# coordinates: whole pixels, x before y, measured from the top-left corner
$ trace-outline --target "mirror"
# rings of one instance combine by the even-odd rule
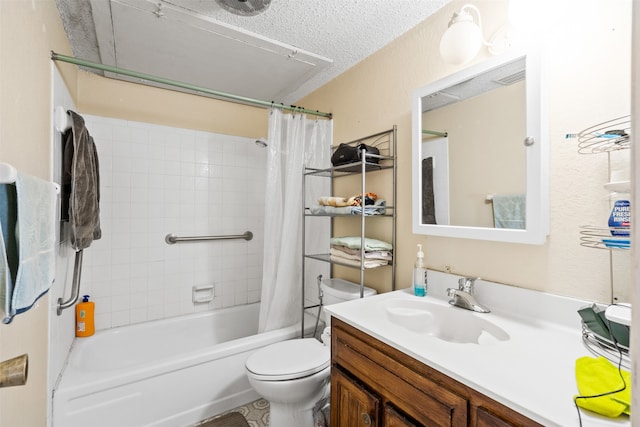
[[[413,95],[413,155],[412,213],[414,233],[450,237],[533,244],[543,244],[548,234],[548,156],[546,128],[546,116],[543,110],[540,59],[532,54],[513,53],[496,57],[441,79],[415,91]]]

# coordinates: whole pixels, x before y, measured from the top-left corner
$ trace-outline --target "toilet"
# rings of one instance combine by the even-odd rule
[[[270,425],[281,427],[312,427],[314,423],[314,414],[323,401],[329,398],[330,370],[330,349],[328,341],[323,343],[314,338],[304,338],[284,341],[269,345],[255,352],[249,356],[245,364],[249,381],[253,389],[270,403]],[[360,285],[340,279],[324,279],[321,283],[323,298],[323,306],[360,298]],[[375,290],[365,286],[364,297],[376,294]],[[327,327],[330,316],[322,311]],[[323,335],[327,335],[328,328]]]

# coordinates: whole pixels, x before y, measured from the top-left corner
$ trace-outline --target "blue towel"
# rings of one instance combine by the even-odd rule
[[[16,237],[17,215],[17,198],[15,185],[11,184],[2,184],[0,187],[0,237],[1,241],[0,248],[0,310],[8,315],[10,311],[11,298],[18,268],[18,249]]]
[[[494,195],[492,200],[494,217],[494,226],[497,228],[520,229],[526,229],[526,196],[521,194],[519,195]]]
[[[52,183],[19,172],[13,190],[10,184],[1,185],[0,198],[0,220],[2,224],[0,237],[2,241],[0,245],[0,304],[4,312],[3,323],[10,323],[14,316],[31,308],[39,298],[48,291],[55,276],[55,217],[56,193]]]

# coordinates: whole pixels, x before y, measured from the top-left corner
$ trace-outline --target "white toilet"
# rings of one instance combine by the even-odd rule
[[[324,344],[314,338],[304,338],[285,341],[266,346],[252,354],[245,362],[249,381],[254,390],[270,403],[270,425],[281,427],[312,427],[314,423],[314,413],[319,403],[329,397],[330,371],[330,352],[329,343]],[[341,279],[327,279],[322,281],[323,306],[360,298],[360,286]],[[365,287],[364,297],[376,294],[376,290]],[[329,316],[323,313],[327,323]]]

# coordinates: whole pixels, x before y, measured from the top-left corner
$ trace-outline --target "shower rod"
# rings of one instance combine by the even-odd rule
[[[422,130],[422,134],[438,136],[443,137],[448,137],[448,132],[443,132],[430,130],[424,129]]]
[[[196,92],[196,94],[203,94],[210,95],[219,99],[266,108],[277,108],[331,119],[333,114],[290,105],[279,104],[223,92],[191,84],[152,75],[102,64],[69,56],[64,55],[51,51],[51,59],[55,61],[60,61],[98,70],[109,72],[152,82],[184,89]]]

